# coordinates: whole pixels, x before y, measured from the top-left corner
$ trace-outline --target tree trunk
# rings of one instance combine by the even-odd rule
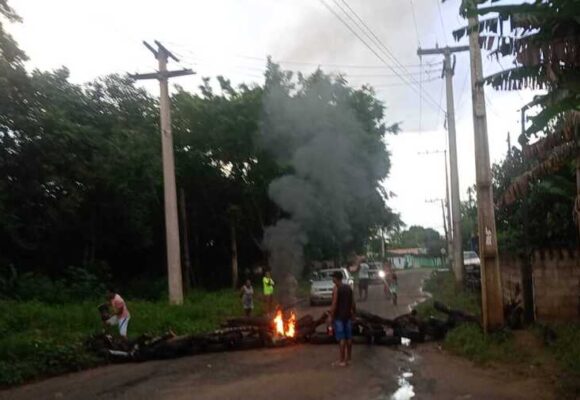
[[[191,289],[192,279],[189,243],[188,224],[187,217],[185,192],[183,188],[180,188],[180,194],[179,201],[182,232],[183,254],[183,258],[184,262],[183,267],[183,281],[184,291],[187,292]]]
[[[578,154],[576,158],[576,176],[577,194],[575,202],[575,210],[574,210],[579,236],[579,244],[580,242],[580,154]]]
[[[232,288],[236,290],[238,283],[238,260],[237,247],[236,230],[235,223],[235,219],[232,215],[231,220],[231,254],[232,260],[231,258],[232,280]]]

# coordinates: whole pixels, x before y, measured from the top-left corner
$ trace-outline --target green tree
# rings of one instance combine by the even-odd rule
[[[569,211],[574,205],[574,181],[572,161],[576,158],[576,175],[580,177],[580,160],[578,156],[578,140],[580,128],[580,61],[577,50],[580,46],[580,2],[573,0],[538,0],[523,3],[476,1],[463,0],[462,11],[464,15],[474,12],[486,18],[479,23],[480,45],[490,51],[492,57],[506,57],[513,61],[513,67],[484,78],[484,82],[498,90],[545,89],[545,93],[537,95],[531,103],[524,105],[524,108],[539,107],[540,111],[529,119],[533,122],[519,139],[523,150],[511,149],[506,160],[494,167],[494,181],[496,200],[498,207],[498,238],[502,249],[514,250],[526,244],[540,247],[558,244],[570,244],[570,238],[578,237],[570,229],[572,220]],[[467,27],[453,32],[457,40],[469,33]],[[540,140],[530,145],[532,136],[541,136]],[[574,217],[580,219],[576,207]],[[486,4],[477,9],[475,4]]]
[[[429,255],[437,256],[441,256],[441,249],[446,247],[445,241],[437,231],[431,228],[423,228],[425,227],[415,225],[408,228],[408,229],[395,233],[391,238],[390,243],[390,247],[399,248],[426,248]]]

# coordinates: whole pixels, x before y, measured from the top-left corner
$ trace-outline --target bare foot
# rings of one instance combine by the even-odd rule
[[[347,363],[343,361],[336,361],[331,364],[334,367],[346,367],[347,365]]]

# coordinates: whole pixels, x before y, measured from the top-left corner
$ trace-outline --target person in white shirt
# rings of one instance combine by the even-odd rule
[[[370,270],[369,266],[366,262],[366,258],[364,256],[360,262],[358,271],[359,289],[359,300],[366,301],[368,297],[368,289],[370,277],[369,276],[369,270]]]

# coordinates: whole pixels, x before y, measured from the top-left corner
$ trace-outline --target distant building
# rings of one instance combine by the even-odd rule
[[[403,249],[391,249],[387,250],[387,258],[395,269],[417,268],[438,268],[442,266],[442,262],[441,257],[429,256],[426,248],[405,248]]]

